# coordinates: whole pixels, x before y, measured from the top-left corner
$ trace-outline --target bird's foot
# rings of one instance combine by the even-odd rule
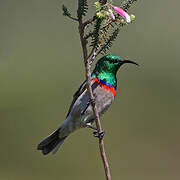
[[[97,128],[91,125],[91,123],[87,123],[86,126],[86,127],[97,131],[93,132],[94,137],[96,137],[100,139],[102,139],[104,136],[105,132],[103,129],[102,131],[98,133],[98,132]]]
[[[97,128],[91,125],[91,123],[87,123],[86,125],[88,129],[89,128],[97,131]]]
[[[96,137],[100,139],[103,139],[105,132],[103,129],[101,132],[96,131],[94,132],[93,133],[94,137]]]

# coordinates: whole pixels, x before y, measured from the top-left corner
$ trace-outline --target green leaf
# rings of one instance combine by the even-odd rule
[[[81,17],[86,15],[88,8],[88,4],[87,0],[78,0],[78,10],[77,11],[78,17]]]
[[[70,17],[71,15],[71,13],[70,13],[65,5],[62,5],[63,15],[66,16]]]

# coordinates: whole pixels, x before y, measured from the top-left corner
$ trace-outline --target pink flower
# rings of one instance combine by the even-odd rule
[[[108,9],[110,15],[113,20],[115,20],[115,17],[111,9]]]
[[[129,13],[127,13],[122,9],[119,7],[117,7],[111,4],[109,4],[119,15],[125,19],[126,19],[126,22],[130,23],[131,21],[131,19],[129,15],[127,14]]]

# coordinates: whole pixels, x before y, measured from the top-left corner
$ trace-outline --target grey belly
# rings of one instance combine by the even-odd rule
[[[72,110],[71,115],[75,118],[72,118],[76,121],[80,121],[82,127],[86,125],[86,123],[95,121],[94,120],[94,117],[91,105],[90,104],[86,110],[83,115],[81,115],[81,111],[82,113],[87,106],[88,101],[89,103],[89,99],[87,89],[85,92],[81,94],[81,95],[77,100],[73,109]],[[98,86],[94,90],[93,88],[93,92],[95,99],[95,101],[98,112],[100,116],[108,109],[114,99],[114,95],[110,92]]]

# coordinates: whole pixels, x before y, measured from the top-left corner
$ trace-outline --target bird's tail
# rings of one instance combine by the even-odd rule
[[[59,135],[60,133],[61,128],[58,128],[58,129],[54,131],[54,132],[44,139],[38,144],[37,149],[43,151],[41,152],[45,155],[52,151],[53,154],[55,154],[63,143],[67,136],[61,138]]]

